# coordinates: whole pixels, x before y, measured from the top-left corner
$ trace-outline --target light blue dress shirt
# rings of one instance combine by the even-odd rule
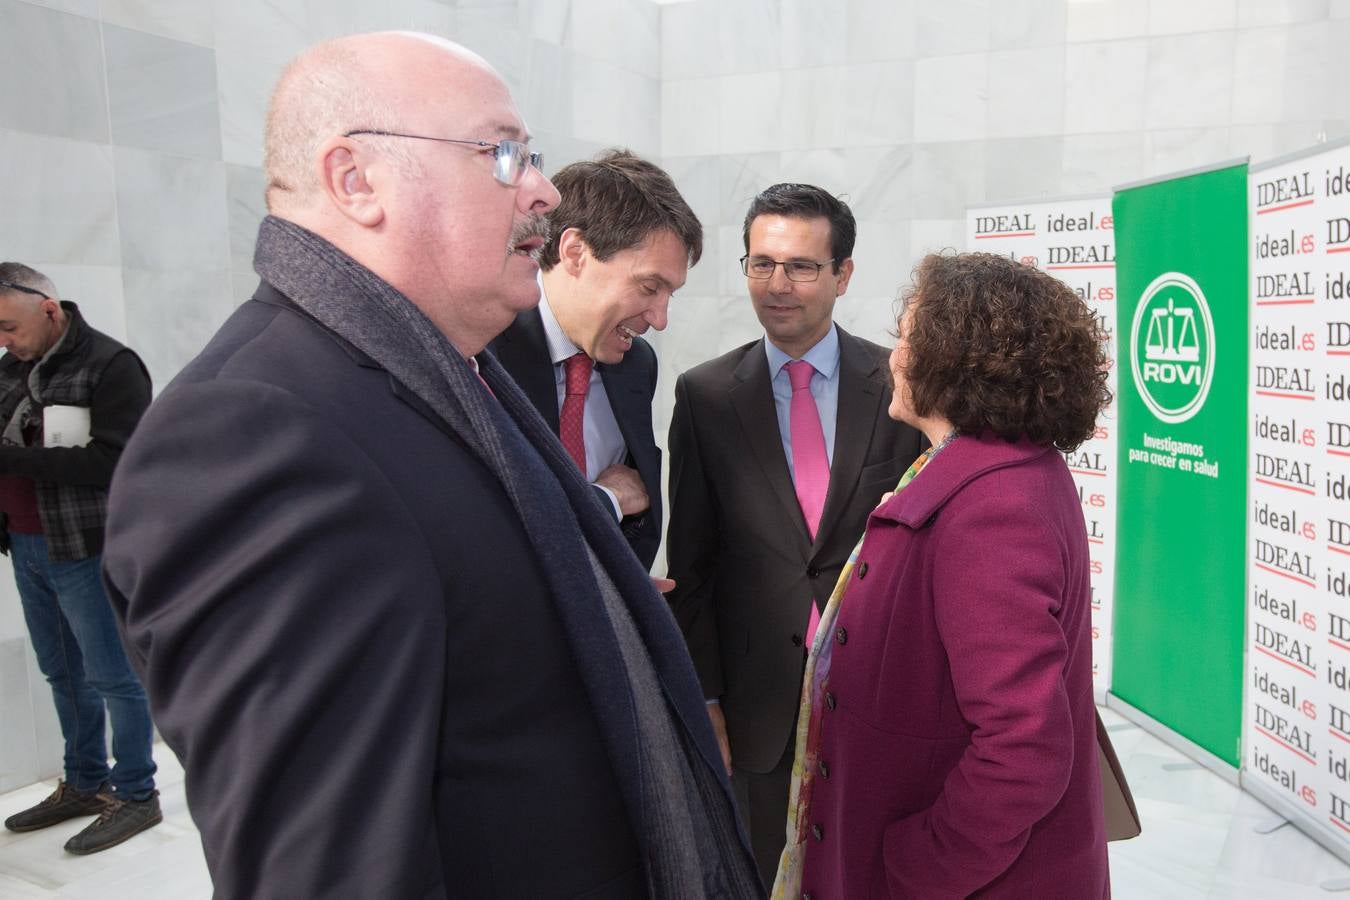
[[[810,389],[820,417],[828,461],[832,466],[838,402],[840,355],[837,327],[832,323],[826,335],[803,355],[802,359],[811,364],[816,371],[811,378]],[[781,440],[789,472],[795,479],[791,441],[790,411],[792,394],[790,377],[785,367],[793,359],[766,338],[765,346]]]

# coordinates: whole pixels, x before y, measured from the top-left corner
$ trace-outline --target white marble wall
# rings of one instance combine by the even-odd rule
[[[504,74],[545,155],[548,170],[617,142],[653,157],[660,153],[660,10],[646,0],[108,0],[0,0],[0,55],[7,67],[0,98],[0,171],[6,174],[5,210],[0,216],[0,259],[20,260],[50,274],[63,295],[77,301],[93,324],[138,349],[161,387],[199,350],[216,327],[256,286],[250,263],[257,224],[262,215],[261,134],[268,91],[284,63],[315,40],[361,30],[414,29],[448,36],[478,50]],[[0,793],[59,773],[62,747],[47,686],[37,671],[7,561],[0,564]]]
[[[661,158],[702,220],[709,238],[704,258],[671,306],[669,329],[655,340],[663,365],[655,421],[662,436],[670,418],[675,377],[686,368],[761,334],[738,270],[743,215],[753,194],[778,180],[816,183],[846,198],[859,222],[855,276],[835,315],[845,329],[888,344],[895,298],[916,262],[929,251],[962,247],[967,205],[1099,192],[1128,181],[1248,154],[1256,161],[1350,135],[1350,109],[1339,64],[1350,36],[1350,0],[690,0],[662,8]]]
[[[452,36],[486,55],[509,81],[552,169],[617,142],[665,163],[706,225],[708,250],[671,308],[671,327],[654,339],[664,362],[655,420],[663,441],[676,373],[759,334],[738,270],[741,217],[751,196],[776,180],[814,181],[846,196],[860,221],[856,277],[837,314],[846,328],[884,342],[895,292],[923,251],[960,244],[968,204],[1099,191],[1119,182],[1244,154],[1260,159],[1350,134],[1350,109],[1334,62],[1350,36],[1350,0],[700,0],[663,7],[639,0],[0,0],[0,51],[8,76],[0,93],[0,170],[7,174],[6,209],[0,217],[0,255],[46,270],[94,323],[140,350],[160,386],[170,378],[255,284],[250,264],[254,231],[261,214],[261,132],[268,89],[285,61],[316,39],[365,29],[414,28]],[[0,568],[0,792],[56,773],[61,749],[47,690],[35,670],[9,572]]]
[[[814,182],[846,197],[859,221],[855,279],[836,309],[843,326],[884,343],[895,295],[925,251],[961,246],[967,205],[1102,191],[1121,182],[1242,155],[1258,160],[1350,134],[1350,111],[1338,65],[1350,35],[1350,1],[1321,0],[695,0],[662,9],[662,156],[712,236],[709,251],[671,308],[671,326],[660,339],[665,385],[658,421],[667,422],[673,377],[687,367],[760,333],[736,267],[742,218],[750,197],[775,180]]]

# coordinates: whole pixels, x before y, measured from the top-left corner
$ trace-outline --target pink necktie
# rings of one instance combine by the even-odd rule
[[[478,380],[493,399],[496,399],[494,393],[482,375],[476,359],[469,357],[468,359],[470,366]]]
[[[584,406],[594,363],[585,353],[579,352],[563,361],[565,376],[565,396],[559,419],[559,435],[562,443],[584,476],[587,474],[587,467],[584,434]]]
[[[825,501],[829,480],[829,465],[819,413],[810,389],[811,378],[815,371],[809,362],[792,360],[787,366],[792,392],[790,411],[790,433],[796,494],[812,541],[815,539]],[[819,619],[817,605],[813,597],[806,641],[808,648],[813,640]]]

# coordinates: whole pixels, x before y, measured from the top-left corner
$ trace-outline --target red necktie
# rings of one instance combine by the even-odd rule
[[[815,540],[829,484],[829,463],[818,409],[810,390],[810,380],[815,371],[809,362],[793,361],[786,364],[792,389],[790,412],[790,436],[792,449],[795,490],[811,539]],[[819,612],[813,597],[807,632],[807,646],[812,643],[819,619]]]
[[[584,432],[584,406],[594,363],[585,353],[579,352],[563,361],[565,376],[565,396],[559,419],[559,435],[564,447],[585,477],[587,472]]]

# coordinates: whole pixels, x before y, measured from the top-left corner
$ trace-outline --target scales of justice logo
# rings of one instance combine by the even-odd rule
[[[1203,407],[1212,383],[1216,351],[1212,316],[1204,294],[1196,282],[1184,273],[1168,272],[1156,277],[1144,291],[1136,308],[1130,336],[1130,357],[1136,390],[1151,412],[1163,422],[1178,423],[1189,420]]]

